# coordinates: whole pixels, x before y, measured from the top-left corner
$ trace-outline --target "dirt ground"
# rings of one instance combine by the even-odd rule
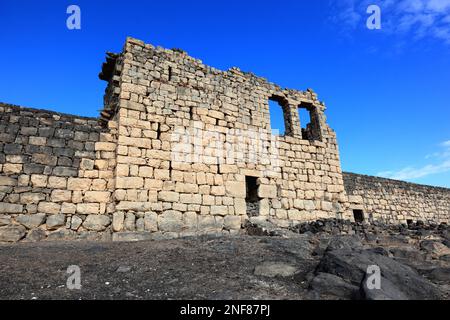
[[[67,242],[54,242],[24,243],[0,246],[0,299],[304,299],[309,297],[306,288],[307,284],[301,276],[281,277],[270,278],[254,274],[255,267],[266,261],[279,261],[297,265],[301,275],[311,271],[317,263],[317,259],[310,255],[310,245],[307,240],[244,236],[238,237],[183,239],[159,241],[148,241],[129,243]],[[79,265],[81,278],[81,289],[68,289],[66,284],[70,274],[66,272],[70,265]]]
[[[247,235],[231,236],[206,236],[168,240],[129,242],[46,241],[33,243],[0,244],[0,299],[5,300],[79,299],[83,300],[100,299],[125,299],[248,300],[374,299],[450,299],[450,229],[446,225],[429,227],[425,226],[408,226],[362,225],[339,221],[318,221],[298,226],[296,230],[271,230],[253,226],[247,227]],[[367,291],[364,282],[367,266],[373,264],[380,267],[383,285],[379,291]],[[78,269],[81,288],[72,288],[77,274]]]

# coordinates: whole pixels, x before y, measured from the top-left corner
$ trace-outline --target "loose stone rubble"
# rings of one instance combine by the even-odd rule
[[[326,123],[325,105],[313,90],[299,91],[282,88],[250,73],[243,72],[237,68],[222,71],[209,67],[180,50],[166,50],[129,37],[121,54],[108,53],[99,78],[108,82],[104,98],[104,106],[99,118],[87,118],[0,104],[0,242],[75,239],[131,241],[209,234],[240,234],[249,219],[269,222],[283,228],[293,227],[301,222],[327,218],[403,223],[422,221],[448,224],[450,209],[450,189],[426,187],[341,172],[336,133]],[[268,103],[270,99],[278,102],[283,110],[286,130],[285,135],[274,135],[271,128]],[[310,124],[301,129],[298,108],[304,108],[310,112]]]

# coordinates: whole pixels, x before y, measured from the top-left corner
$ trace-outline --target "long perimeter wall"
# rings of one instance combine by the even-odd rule
[[[344,172],[343,175],[345,188],[352,209],[358,210],[362,210],[367,220],[380,220],[389,223],[404,223],[421,221],[425,222],[448,223],[450,214],[450,189],[422,185],[395,180]]]

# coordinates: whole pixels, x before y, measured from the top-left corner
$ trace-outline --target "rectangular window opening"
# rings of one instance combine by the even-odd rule
[[[283,102],[281,98],[275,97],[269,98],[269,106],[270,122],[273,135],[284,135],[286,132],[286,128],[288,120],[285,111],[286,106],[283,106]]]
[[[311,120],[310,112],[305,108],[299,108],[299,114],[302,131],[308,127],[309,124],[310,126]]]
[[[301,126],[302,139],[313,141],[315,140],[322,141],[319,119],[316,108],[313,104],[309,103],[303,103],[298,106],[298,113]]]

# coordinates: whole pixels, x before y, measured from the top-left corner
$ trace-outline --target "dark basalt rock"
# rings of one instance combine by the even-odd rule
[[[316,277],[313,278],[310,284],[310,289],[314,292],[320,295],[328,295],[344,299],[352,299],[358,296],[359,287],[352,284],[346,281],[340,277],[332,274],[319,272]]]
[[[352,284],[360,287],[361,298],[369,299],[440,299],[442,294],[437,286],[426,280],[410,267],[400,263],[382,254],[377,253],[372,250],[356,249],[343,249],[339,250],[326,251],[316,270],[318,272],[323,272],[333,274],[346,280]],[[378,266],[381,271],[381,288],[376,291],[367,288],[365,280],[367,276],[367,268],[370,266]]]

